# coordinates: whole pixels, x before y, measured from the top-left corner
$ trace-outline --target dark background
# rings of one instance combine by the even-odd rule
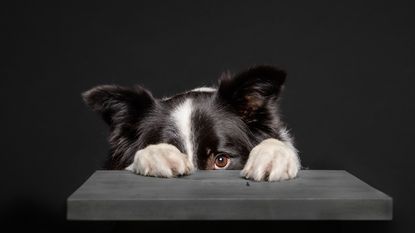
[[[56,231],[113,231],[131,228],[135,231],[195,231],[208,228],[212,231],[270,227],[274,231],[302,232],[309,230],[332,232],[340,231],[375,230],[379,232],[409,232],[414,230],[415,182],[413,173],[414,159],[413,151],[415,108],[415,6],[408,1],[373,2],[328,1],[324,2],[306,1],[302,3],[295,1],[160,1],[106,4],[100,1],[93,3],[54,2],[34,3],[16,2],[1,6],[2,41],[0,90],[1,108],[1,215],[2,227],[37,229]],[[295,136],[304,166],[314,169],[344,169],[394,198],[394,221],[376,222],[365,221],[357,222],[170,222],[121,223],[65,222],[66,198],[96,170],[100,168],[107,154],[107,129],[104,123],[82,103],[80,93],[95,85],[112,83],[126,85],[138,83],[152,90],[155,96],[161,97],[202,85],[215,84],[220,73],[228,69],[236,72],[255,64],[275,64],[289,72],[282,104],[283,115]]]

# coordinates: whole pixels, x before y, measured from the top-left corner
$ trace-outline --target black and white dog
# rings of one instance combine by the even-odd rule
[[[110,127],[110,138],[111,154],[107,169],[125,169],[141,175],[161,177],[172,177],[191,174],[195,169],[242,169],[241,176],[258,181],[266,180],[271,181],[284,180],[296,177],[300,167],[300,161],[290,135],[279,116],[278,99],[286,77],[286,72],[270,66],[256,66],[236,75],[226,73],[221,77],[217,88],[202,87],[167,98],[157,99],[147,90],[139,86],[123,87],[112,85],[101,85],[83,93],[84,100],[94,111],[99,112]]]

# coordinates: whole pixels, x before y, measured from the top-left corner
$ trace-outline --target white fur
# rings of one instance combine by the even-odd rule
[[[290,142],[284,142],[271,138],[263,141],[252,149],[247,162],[244,168],[241,172],[241,176],[257,181],[261,181],[265,180],[272,181],[287,180],[296,177],[301,166],[296,150]]]
[[[190,91],[197,92],[215,92],[216,90],[215,88],[207,87],[198,87],[200,88],[196,88]]]
[[[175,108],[171,114],[171,116],[175,124],[178,129],[179,134],[182,138],[182,140],[184,143],[187,156],[190,161],[193,161],[194,152],[193,151],[194,146],[193,145],[193,136],[191,130],[191,116],[193,107],[192,103],[192,99],[189,98]]]
[[[193,92],[213,92],[217,91],[217,89],[210,87],[200,87],[193,89],[189,91],[184,92],[186,93]],[[163,96],[162,101],[165,101],[170,99],[173,97],[164,97]]]
[[[173,97],[164,97],[160,99],[163,101],[165,101],[171,99]]]
[[[143,149],[136,152],[133,163],[125,169],[144,176],[166,177],[168,178],[182,175],[186,175],[191,173],[194,169],[193,164],[188,160],[187,156],[179,151],[175,146],[169,144],[163,143],[154,145],[150,145]]]
[[[291,143],[292,140],[289,134],[289,132],[287,128],[283,127],[282,126],[279,130],[279,134],[282,139],[283,140],[287,142]]]

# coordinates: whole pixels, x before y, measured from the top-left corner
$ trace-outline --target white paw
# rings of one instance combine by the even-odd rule
[[[160,177],[167,177],[167,178],[190,174],[194,170],[194,166],[192,162],[188,159],[187,155],[180,152],[175,146],[169,144],[163,143],[154,145],[150,145],[143,149],[136,152],[133,163],[125,169],[141,175]]]
[[[274,139],[266,139],[252,149],[247,162],[244,168],[241,172],[241,176],[257,181],[266,181],[264,180],[272,181],[287,180],[296,177],[301,165],[295,148],[289,142],[287,143]]]

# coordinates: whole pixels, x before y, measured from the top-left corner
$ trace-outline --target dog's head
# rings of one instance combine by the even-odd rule
[[[110,128],[111,157],[108,169],[123,169],[132,163],[135,152],[151,144],[168,143],[177,147],[182,153],[186,154],[191,158],[198,169],[241,169],[245,163],[252,148],[261,141],[270,137],[284,139],[285,129],[278,116],[278,108],[277,101],[285,80],[285,72],[270,66],[256,66],[236,75],[226,73],[221,77],[217,88],[200,88],[185,92],[169,98],[155,99],[149,91],[139,86],[129,87],[123,87],[112,85],[98,86],[82,94],[84,100],[94,111],[99,112]]]

